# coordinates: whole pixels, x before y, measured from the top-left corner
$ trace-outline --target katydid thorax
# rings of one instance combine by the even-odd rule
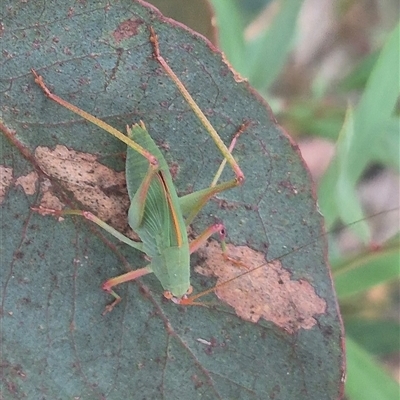
[[[187,295],[193,291],[190,282],[190,255],[206,242],[211,235],[218,233],[221,240],[222,249],[228,260],[225,250],[225,229],[223,223],[214,223],[190,243],[187,234],[187,228],[209,199],[219,193],[242,184],[244,180],[244,175],[231,153],[238,137],[247,127],[248,123],[242,123],[234,135],[229,149],[223,142],[209,121],[160,53],[157,36],[152,28],[150,28],[150,39],[153,49],[153,56],[173,81],[193,111],[214,141],[223,156],[223,160],[212,182],[208,188],[179,197],[174,186],[167,163],[142,121],[127,128],[127,136],[108,124],[59,97],[50,91],[42,78],[36,71],[32,70],[36,82],[48,98],[101,128],[123,142],[127,145],[126,178],[130,204],[128,215],[129,226],[140,236],[141,242],[131,240],[88,211],[78,210],[40,210],[55,215],[79,215],[93,222],[126,244],[146,254],[151,261],[148,265],[108,280],[103,285],[103,289],[115,297],[115,301],[105,309],[107,313],[122,299],[112,288],[118,284],[136,279],[141,276],[152,273],[156,275],[164,290],[164,296],[179,304],[187,300]],[[227,161],[235,172],[235,178],[225,182],[217,183]]]

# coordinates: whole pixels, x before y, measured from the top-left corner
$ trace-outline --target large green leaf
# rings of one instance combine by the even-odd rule
[[[171,399],[217,398],[338,399],[342,390],[343,362],[342,329],[329,271],[325,263],[325,241],[320,238],[322,222],[318,213],[310,180],[295,146],[284,133],[258,95],[232,73],[219,52],[199,36],[162,17],[157,11],[132,1],[77,2],[68,7],[65,2],[22,2],[9,0],[2,8],[4,28],[2,39],[1,80],[2,179],[5,195],[1,210],[2,360],[3,398],[88,399],[166,398]],[[243,319],[213,295],[214,307],[181,307],[163,300],[161,284],[152,275],[116,289],[124,299],[111,314],[100,315],[110,298],[100,290],[101,282],[126,270],[146,265],[143,256],[77,216],[60,221],[31,211],[31,207],[55,202],[91,210],[120,230],[125,231],[127,202],[123,173],[125,147],[114,138],[47,99],[33,81],[31,67],[43,75],[54,92],[124,131],[126,124],[143,120],[172,168],[180,195],[209,185],[222,157],[169,78],[153,58],[148,29],[151,24],[159,36],[162,53],[227,143],[243,120],[251,122],[234,151],[247,179],[243,187],[229,191],[209,203],[191,227],[197,234],[217,217],[226,222],[230,242],[263,252],[268,260],[289,253],[274,265],[264,269],[270,278],[258,305],[273,312],[255,323]],[[215,282],[193,271],[192,282],[196,293]],[[193,264],[204,262],[208,254],[193,258]],[[246,301],[252,298],[252,287],[244,294]]]

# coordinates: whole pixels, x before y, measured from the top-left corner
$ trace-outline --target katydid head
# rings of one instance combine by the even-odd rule
[[[193,287],[190,285],[186,293],[181,297],[174,296],[173,293],[169,290],[165,290],[163,294],[165,298],[172,301],[173,303],[178,304],[183,304],[182,302],[188,298],[187,296],[191,294],[193,291]]]

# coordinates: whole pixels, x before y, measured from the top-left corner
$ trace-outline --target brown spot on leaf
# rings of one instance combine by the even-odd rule
[[[41,183],[40,187],[40,191],[42,195],[40,206],[44,208],[58,210],[63,209],[65,205],[61,202],[59,198],[53,194],[52,190],[52,186],[50,180],[46,179]],[[46,216],[46,213],[42,212],[39,213]]]
[[[278,186],[279,186],[286,190],[286,192],[290,194],[291,195],[297,195],[298,193],[298,191],[295,186],[291,183],[290,179],[286,179],[288,180],[283,180],[279,182],[278,181]]]
[[[173,180],[175,180],[179,173],[180,168],[178,163],[176,162],[174,162],[169,165],[169,170]]]
[[[38,174],[34,171],[26,175],[22,176],[17,179],[16,181],[16,185],[20,185],[23,189],[26,195],[32,195],[35,193],[36,189],[36,183],[38,179]]]
[[[75,199],[81,204],[83,209],[89,210],[121,232],[127,233],[127,210],[129,206],[129,200],[126,189],[124,172],[116,172],[97,161],[96,156],[68,149],[64,146],[58,144],[54,150],[44,147],[37,147],[35,151],[35,158],[41,169],[50,177],[58,180],[63,187],[74,195]],[[41,206],[47,208],[60,209],[60,201],[54,198],[54,193],[49,186],[50,182],[44,181],[41,190],[43,194]],[[51,205],[55,200],[58,204],[57,206]],[[115,191],[117,186],[119,190]]]
[[[218,298],[233,307],[237,315],[245,320],[256,323],[262,318],[275,324],[292,335],[300,329],[311,329],[317,322],[314,316],[325,312],[326,302],[316,294],[314,287],[306,280],[291,280],[291,273],[284,268],[279,260],[267,264],[263,253],[257,252],[245,246],[236,247],[232,245],[227,246],[228,255],[243,262],[251,272],[240,277],[224,285],[220,284],[244,273],[246,269],[225,260],[222,254],[220,246],[216,241],[211,241],[205,250],[206,258],[203,265],[196,267],[196,272],[206,276],[218,277],[217,286],[221,285],[215,291]]]
[[[118,43],[123,40],[131,37],[137,35],[138,30],[137,29],[143,22],[142,20],[138,19],[128,19],[130,20],[123,21],[117,28],[113,33],[114,40]]]
[[[12,176],[13,172],[12,168],[5,167],[1,165],[0,166],[0,202],[1,204],[4,200],[5,194],[7,190],[7,188],[11,185],[12,181]]]

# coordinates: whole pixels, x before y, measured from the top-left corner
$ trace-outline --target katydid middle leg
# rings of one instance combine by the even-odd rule
[[[219,167],[216,174],[213,179],[210,187],[198,191],[184,196],[179,199],[182,212],[185,217],[185,222],[187,226],[193,221],[196,216],[210,199],[215,195],[237,186],[237,182],[235,179],[217,184],[228,159],[224,158]],[[244,122],[234,134],[228,149],[229,153],[231,154],[235,146],[240,135],[245,132],[250,122]]]
[[[139,277],[149,273],[154,272],[163,285],[166,293],[170,293],[174,299],[184,299],[191,289],[189,279],[189,255],[199,247],[212,233],[219,232],[224,251],[225,229],[222,224],[215,224],[202,233],[191,245],[188,241],[185,228],[194,218],[210,198],[216,194],[244,183],[244,175],[231,154],[237,138],[241,132],[235,135],[228,150],[217,133],[191,96],[160,54],[157,37],[152,29],[150,39],[155,57],[175,83],[183,96],[208,132],[224,157],[220,167],[210,187],[179,199],[173,184],[165,159],[149,135],[143,123],[133,126],[127,137],[111,126],[51,93],[40,76],[34,70],[35,81],[50,99],[77,114],[113,135],[128,145],[128,159],[132,158],[132,164],[127,169],[128,191],[131,201],[128,217],[130,226],[138,233],[144,243],[136,243],[125,237],[89,212],[78,210],[68,210],[58,215],[74,214],[82,216],[98,225],[128,245],[146,253],[153,260],[147,267],[110,279],[103,285],[103,289],[112,294],[115,299],[106,312],[119,302],[120,298],[111,288],[116,285]],[[227,161],[235,172],[236,177],[227,182],[217,183]],[[138,162],[145,168],[138,174]],[[134,132],[137,132],[139,140],[133,141]],[[140,154],[139,159],[135,156],[129,157],[129,154]],[[131,173],[131,169],[135,171],[137,179]]]
[[[237,185],[230,181],[221,184],[217,184],[219,178],[222,173],[227,160],[224,158],[211,184],[208,188],[187,195],[180,198],[180,204],[182,212],[186,217],[186,225],[188,226],[207,202],[211,198],[215,195],[233,187]],[[225,238],[226,238],[226,230],[224,224],[220,223],[215,223],[207,228],[195,239],[190,244],[190,254],[196,251],[205,244],[209,237],[218,232],[224,259],[238,265],[246,267],[243,263],[231,257],[227,254]],[[249,124],[248,122],[244,122],[239,128],[233,136],[232,140],[228,149],[231,154],[240,135],[245,131]]]
[[[202,124],[211,136],[224,158],[209,188],[184,196],[179,199],[182,212],[185,217],[185,222],[188,226],[211,197],[217,194],[234,187],[243,184],[245,177],[236,161],[232,156],[232,152],[236,144],[237,138],[249,127],[249,122],[242,123],[234,136],[228,149],[215,129],[177,76],[160,53],[158,38],[153,28],[150,26],[150,41],[153,47],[153,54],[155,58],[169,76],[174,82],[180,92]],[[226,255],[225,236],[225,228],[214,225],[204,231],[196,240],[192,241],[190,247],[191,253],[197,249],[214,233],[220,231],[221,244],[223,253],[225,258],[235,262],[237,261]],[[217,183],[227,162],[230,164],[237,177],[232,180],[218,184]]]

